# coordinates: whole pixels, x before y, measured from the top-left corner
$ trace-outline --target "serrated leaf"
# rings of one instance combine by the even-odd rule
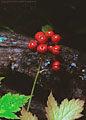
[[[44,32],[44,33],[49,30],[53,30],[53,27],[50,25],[44,25],[46,26],[42,26],[42,32]]]
[[[23,120],[38,120],[38,119],[35,115],[33,116],[31,112],[28,112],[23,106],[22,108],[21,115],[23,116],[20,116],[20,119]]]
[[[69,99],[64,99],[61,104],[59,108],[57,105],[57,103],[54,98],[51,92],[48,98],[47,105],[49,107],[46,107],[46,114],[47,112],[46,116],[48,119],[49,120],[74,120],[79,118],[84,115],[81,114],[82,110],[83,112],[84,101],[77,99],[78,100],[73,99],[69,101],[67,100]]]
[[[61,104],[60,107],[58,120],[64,119],[65,120],[72,120],[77,119],[83,116],[81,113],[83,111],[84,101],[77,99],[78,100],[73,99],[69,101],[67,100],[69,99],[64,99]]]
[[[6,112],[8,111],[5,112],[1,114],[0,113],[0,117],[3,117],[4,115],[4,118],[13,119],[20,119],[18,116],[11,112]]]
[[[47,113],[46,116],[48,119],[49,120],[57,120],[59,112],[59,108],[56,101],[55,100],[52,94],[52,92],[51,92],[48,98],[47,105],[48,107],[45,108]]]
[[[18,117],[13,113],[16,112],[20,111],[20,107],[21,107],[27,102],[30,97],[29,96],[21,95],[17,94],[11,95],[11,93],[7,93],[9,94],[4,94],[6,95],[2,96],[2,98],[0,98],[0,117],[3,117],[11,119],[19,119],[19,117]]]

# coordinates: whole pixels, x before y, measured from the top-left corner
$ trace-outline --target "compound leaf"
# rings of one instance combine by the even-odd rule
[[[20,116],[20,119],[23,120],[38,120],[38,119],[35,115],[33,116],[31,112],[29,112],[23,107],[22,106],[22,111],[21,112],[22,116]]]
[[[0,117],[3,117],[11,119],[20,119],[13,113],[16,112],[20,111],[20,107],[21,107],[27,102],[30,97],[29,96],[21,95],[17,94],[11,95],[11,93],[7,93],[9,94],[6,94],[0,98]]]
[[[57,105],[57,103],[54,98],[52,94],[52,92],[51,92],[48,98],[47,105],[48,106],[44,109],[46,109],[46,114],[47,112],[46,116],[48,119],[49,120],[74,120],[79,118],[84,115],[81,114],[82,110],[83,112],[84,101],[83,100],[75,99],[77,100],[73,99],[69,101],[67,100],[69,99],[64,99],[61,104],[59,108]]]

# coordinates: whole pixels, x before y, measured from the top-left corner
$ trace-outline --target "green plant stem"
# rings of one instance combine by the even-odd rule
[[[27,111],[29,111],[30,106],[33,94],[37,80],[38,76],[39,75],[42,62],[42,58],[41,60],[38,68],[38,71],[37,71],[35,79],[33,85],[31,93],[30,97],[31,96],[29,100],[28,106],[27,107]]]

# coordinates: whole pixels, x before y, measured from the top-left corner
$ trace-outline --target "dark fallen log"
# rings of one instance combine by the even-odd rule
[[[86,56],[85,52],[84,54],[78,51],[68,47],[61,45],[61,52],[59,56],[57,56],[57,61],[58,59],[61,63],[61,68],[59,71],[55,72],[51,70],[54,55],[53,55],[50,53],[48,53],[44,54],[43,58],[43,62],[41,68],[41,69],[37,84],[41,87],[39,89],[38,87],[37,94],[35,91],[35,95],[36,97],[38,95],[37,99],[38,98],[41,93],[43,93],[44,97],[39,99],[43,100],[44,102],[44,104],[47,99],[47,96],[51,90],[52,90],[54,94],[58,101],[59,102],[65,98],[66,97],[71,98],[73,97],[82,99],[82,97],[86,98],[85,93],[86,95]],[[30,40],[34,40],[33,38],[29,38],[21,35],[19,34],[7,32],[0,32],[0,35],[3,39],[1,43],[0,41],[0,75],[4,76],[8,76],[10,73],[14,72],[18,72],[22,74],[26,74],[28,77],[29,81],[19,81],[19,85],[18,82],[18,77],[16,81],[13,77],[11,82],[8,82],[12,85],[10,86],[14,86],[19,89],[19,87],[24,91],[28,92],[28,87],[32,88],[32,84],[35,77],[40,62],[41,56],[39,53],[30,51],[27,46],[27,45]],[[2,89],[5,87],[0,88],[4,91],[6,91]],[[30,85],[31,80],[32,82]],[[34,109],[36,109],[35,106]],[[16,83],[17,80],[17,85]],[[45,96],[45,100],[44,98]]]
[[[21,73],[24,73],[34,78],[36,74],[40,60],[40,54],[36,53],[38,52],[33,52],[28,49],[27,45],[30,40],[33,40],[33,38],[29,38],[21,35],[19,34],[8,32],[0,32],[0,36],[4,38],[3,39],[1,43],[0,41],[0,75],[6,75],[10,73],[10,71],[17,71]],[[61,68],[60,72],[62,73],[62,71],[67,71],[68,73],[73,75],[73,80],[74,78],[74,77],[78,79],[81,78],[82,80],[86,79],[84,75],[85,73],[85,68],[86,54],[83,54],[79,52],[78,51],[71,48],[67,47],[63,45],[61,45],[61,54],[58,56],[57,57],[61,63]],[[54,72],[51,69],[52,62],[52,58],[55,57],[51,54],[49,53],[44,55],[44,59],[42,65],[40,75],[46,79],[47,77],[47,80],[45,81],[49,82],[50,80],[50,76],[53,76],[54,73],[56,74],[56,72]],[[41,81],[40,79],[39,82]]]
[[[0,32],[0,35],[3,39],[1,43],[0,41],[0,74],[3,75],[7,74],[9,71],[10,70],[15,71],[19,71],[20,73],[24,73],[28,75],[30,75],[31,69],[32,71],[32,65],[33,67],[37,66],[36,67],[33,72],[34,75],[34,72],[37,72],[37,67],[39,64],[40,56],[41,55],[36,52],[33,52],[28,49],[27,45],[30,40],[34,40],[33,38],[29,38],[21,35],[19,34],[8,32]],[[84,69],[85,63],[86,58],[85,60],[85,58],[86,54],[83,54],[79,52],[78,51],[71,48],[67,47],[63,45],[61,45],[61,54],[59,55],[61,60],[63,60],[63,62],[61,62],[61,65],[64,70],[68,70],[69,73],[72,74],[70,73],[75,73],[75,70],[76,68],[77,75],[79,72],[79,76],[82,71],[81,70],[83,67]],[[45,58],[43,62],[44,62],[43,65],[46,66],[45,63],[48,64],[48,65],[52,63],[46,63],[47,62],[52,62],[52,58],[55,57],[49,53],[44,55]],[[75,69],[73,69],[71,71],[71,67],[74,68],[75,66]],[[82,55],[84,58],[84,63],[83,60]],[[40,72],[40,74],[42,73],[43,75],[43,72]],[[45,68],[48,69],[49,69],[49,67]],[[44,69],[43,66],[42,68]]]

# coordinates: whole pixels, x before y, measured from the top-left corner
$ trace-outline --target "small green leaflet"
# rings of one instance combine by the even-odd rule
[[[11,32],[14,32],[14,30],[7,26],[2,26],[3,28]]]
[[[1,86],[1,81],[6,77],[0,77],[0,88]]]
[[[6,77],[0,77],[0,81],[4,79]]]
[[[42,26],[42,32],[44,32],[44,33],[49,30],[53,30],[53,27],[50,25],[44,25],[46,26]]]
[[[79,118],[83,116],[81,113],[82,112],[84,108],[83,109],[84,103],[84,101],[83,100],[75,99],[77,100],[73,99],[69,101],[67,100],[69,99],[64,99],[61,104],[60,107],[59,107],[52,94],[52,92],[51,92],[48,98],[47,105],[46,109],[45,107],[46,111],[46,116],[48,120],[74,120]]]
[[[3,117],[9,119],[19,119],[19,118],[16,114],[15,116],[15,112],[17,112],[21,110],[20,107],[22,107],[27,101],[28,103],[28,99],[31,97],[29,96],[28,96],[16,94],[11,95],[11,93],[7,93],[9,94],[6,94],[0,98],[0,117]]]

